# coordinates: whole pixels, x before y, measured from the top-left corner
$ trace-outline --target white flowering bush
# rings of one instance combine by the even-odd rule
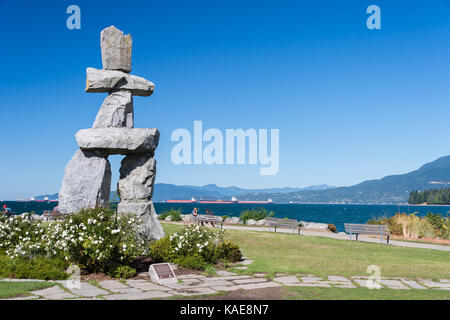
[[[63,221],[46,223],[20,217],[4,218],[0,220],[0,248],[4,249],[7,255],[12,258],[21,257],[31,259],[40,255],[48,257],[61,257],[71,263],[75,263],[90,271],[104,271],[111,263],[127,264],[140,255],[148,254],[148,246],[137,232],[142,222],[132,215],[117,216],[105,209],[88,209],[69,216]]]
[[[43,247],[41,242],[42,236],[45,231],[45,227],[40,220],[35,220],[37,221],[31,219],[31,214],[27,215],[21,216],[0,217],[0,249],[4,250],[10,258],[14,258],[28,256],[33,256],[41,251]]]
[[[198,255],[203,257],[206,261],[210,261],[214,253],[216,246],[223,241],[224,231],[223,229],[216,230],[198,226],[190,225],[183,230],[183,232],[174,234],[169,237],[170,241],[173,246],[174,253],[178,256]]]
[[[219,259],[229,260],[227,255],[223,255],[223,248],[225,243],[227,248],[229,243],[224,241],[224,230],[220,229],[210,229],[203,227],[192,225],[183,229],[182,232],[173,234],[165,237],[153,243],[150,249],[150,256],[155,260],[159,262],[174,262],[182,266],[190,268],[203,270],[209,264],[215,264]],[[239,248],[236,246],[232,248],[240,253]]]

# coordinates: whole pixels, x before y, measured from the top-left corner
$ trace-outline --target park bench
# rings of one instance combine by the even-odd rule
[[[198,224],[201,222],[214,223],[218,227],[220,223],[220,221],[218,216],[202,214],[198,214],[195,216],[196,215],[191,216],[193,217],[193,221],[197,223]]]
[[[385,225],[376,225],[362,224],[358,224],[344,223],[345,231],[349,236],[351,241],[351,237],[354,233],[356,236],[356,240],[358,240],[358,234],[380,235],[380,242],[383,242],[383,236],[387,236],[387,243],[389,243],[390,233],[388,227]]]
[[[299,223],[298,221],[294,219],[278,218],[266,218],[266,223],[267,223],[269,227],[269,231],[271,231],[271,227],[274,227],[274,231],[276,232],[277,227],[285,227],[292,228],[293,231],[298,230],[298,234],[300,234],[300,228]]]

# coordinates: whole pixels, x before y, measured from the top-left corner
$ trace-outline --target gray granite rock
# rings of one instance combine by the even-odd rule
[[[156,160],[149,154],[145,155],[129,155],[124,158],[121,163],[120,173],[120,177],[117,188],[119,196],[121,200],[148,200],[152,198],[154,181],[156,172]]]
[[[115,90],[126,90],[130,91],[132,95],[143,96],[149,96],[153,93],[154,85],[152,82],[140,77],[128,74],[122,71],[108,70],[100,70],[93,68],[87,68],[86,72],[87,74],[86,87],[85,91],[91,93],[111,92]]]
[[[59,193],[59,198],[58,211],[61,213],[73,213],[85,208],[104,207],[108,205],[110,195],[111,173],[110,164],[104,155],[98,152],[83,151],[78,150],[67,165],[65,169],[65,173],[61,189]]]
[[[158,145],[159,137],[159,132],[157,129],[127,128],[98,128],[96,129],[88,129],[80,130],[76,135],[76,139],[80,148],[83,150],[100,150],[108,154],[152,154]]]
[[[139,231],[144,238],[148,240],[158,240],[164,237],[164,232],[160,223],[158,220],[152,201],[120,201],[117,210],[118,214],[125,214],[129,213],[136,214],[143,222],[143,227]]]
[[[133,111],[133,99],[131,93],[128,91],[119,91],[110,93],[104,101],[97,115],[92,128],[124,127],[133,128],[134,124]]]
[[[126,72],[131,72],[132,40],[131,35],[123,35],[123,32],[113,26],[111,26],[101,31],[101,41],[100,39],[103,68],[107,70],[118,70]]]

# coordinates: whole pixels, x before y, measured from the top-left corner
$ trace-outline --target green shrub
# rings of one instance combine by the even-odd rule
[[[174,247],[169,237],[170,236],[167,236],[163,238],[154,242],[150,247],[150,256],[157,262],[171,262],[176,256],[174,251]]]
[[[173,208],[168,211],[166,211],[157,216],[159,220],[164,220],[169,216],[171,217],[171,221],[182,221],[181,212],[182,214],[182,209],[175,209]]]
[[[199,255],[193,255],[191,256],[183,256],[176,258],[173,262],[183,267],[199,270],[205,270],[208,264],[204,261],[203,257]]]
[[[254,208],[250,210],[245,210],[241,212],[240,216],[240,220],[245,224],[248,220],[252,219],[256,221],[264,219],[269,217],[273,217],[274,216],[274,212],[273,211],[269,212],[263,207],[259,208]]]
[[[242,254],[240,250],[238,245],[230,241],[224,241],[217,246],[215,250],[215,260],[224,260],[233,262],[240,261],[242,258]]]
[[[37,256],[32,259],[26,259],[21,257],[13,258],[8,257],[5,253],[0,253],[0,278],[34,279],[49,280],[63,280],[67,279],[69,275],[65,271],[69,265],[62,258],[48,258],[40,256]]]
[[[136,269],[135,269],[127,265],[122,265],[115,263],[114,263],[109,266],[108,275],[113,278],[120,279],[127,279],[132,277],[137,274]]]

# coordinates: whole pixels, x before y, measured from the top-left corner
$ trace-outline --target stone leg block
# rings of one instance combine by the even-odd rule
[[[111,176],[110,162],[105,158],[107,157],[98,152],[84,151],[78,150],[67,165],[65,169],[65,173],[61,189],[59,193],[59,200],[58,209],[60,213],[74,213],[84,208],[105,207],[108,205],[110,196]]]
[[[118,205],[118,214],[136,214],[139,218],[143,220],[143,226],[141,230],[139,230],[143,237],[149,240],[156,240],[160,239],[164,237],[164,232],[162,227],[157,217],[152,201],[137,202],[121,201]]]

